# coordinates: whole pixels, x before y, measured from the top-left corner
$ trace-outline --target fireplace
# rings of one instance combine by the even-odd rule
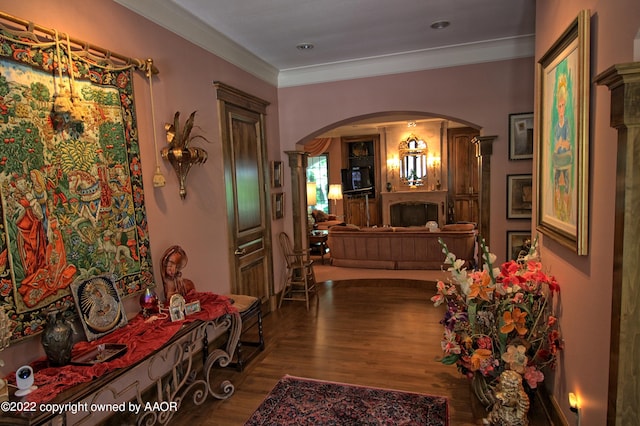
[[[391,226],[424,226],[429,221],[434,221],[439,224],[438,212],[439,208],[438,203],[424,202],[400,202],[390,206],[390,222]]]
[[[401,226],[396,223],[408,224],[411,226],[424,226],[428,220],[433,220],[437,222],[439,227],[442,228],[446,222],[446,217],[447,191],[432,191],[411,190],[407,191],[381,192],[382,210],[383,225]],[[399,210],[392,214],[392,209]]]

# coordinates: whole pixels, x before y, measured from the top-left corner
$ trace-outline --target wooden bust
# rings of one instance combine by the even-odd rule
[[[162,277],[164,290],[165,300],[169,301],[172,295],[177,294],[184,296],[191,291],[196,289],[194,283],[190,280],[182,277],[182,269],[186,266],[188,259],[184,250],[179,245],[174,245],[166,250],[162,258]]]

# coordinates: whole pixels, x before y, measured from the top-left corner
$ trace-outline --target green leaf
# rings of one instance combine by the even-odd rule
[[[446,365],[452,365],[456,363],[460,357],[459,355],[451,354],[444,357],[442,358],[441,362]]]

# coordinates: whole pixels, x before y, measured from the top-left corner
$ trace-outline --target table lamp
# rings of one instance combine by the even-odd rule
[[[330,184],[329,189],[328,195],[328,199],[333,200],[334,207],[336,206],[337,202],[337,200],[341,200],[343,199],[342,190],[341,184]],[[335,215],[338,212],[334,212]]]

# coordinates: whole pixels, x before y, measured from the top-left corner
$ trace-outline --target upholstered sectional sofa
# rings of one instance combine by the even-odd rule
[[[445,257],[438,239],[442,239],[448,247],[458,258],[466,260],[468,269],[475,266],[477,257],[477,231],[473,224],[453,224],[446,225],[440,230],[433,231],[425,227],[392,227],[360,228],[352,225],[342,226],[334,226],[329,229],[328,240],[332,265],[337,266],[348,267],[387,269],[441,269]]]

